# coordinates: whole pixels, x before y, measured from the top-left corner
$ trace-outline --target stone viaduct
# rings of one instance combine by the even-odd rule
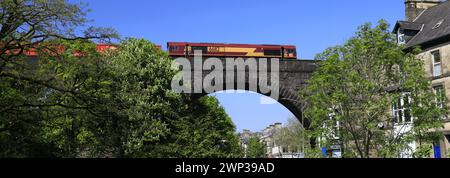
[[[304,119],[302,113],[304,104],[302,100],[299,96],[299,91],[307,85],[307,80],[310,78],[316,67],[316,62],[312,60],[269,59],[266,60],[267,69],[261,67],[262,60],[256,58],[258,69],[251,71],[249,65],[243,68],[235,67],[230,69],[226,67],[226,63],[231,59],[225,59],[215,59],[221,62],[223,67],[223,80],[222,81],[214,79],[210,80],[212,85],[217,86],[223,85],[219,88],[223,90],[241,90],[252,91],[272,98],[276,100],[294,114],[299,121],[307,128],[309,127],[310,123],[308,119]],[[195,99],[208,95],[208,88],[203,87],[203,82],[196,83],[195,80],[203,81],[215,71],[222,71],[218,68],[210,67],[205,68],[205,60],[192,58],[189,59],[191,70],[190,69],[192,91],[196,86],[200,85],[201,91],[197,90],[192,96]],[[279,65],[278,76],[278,87],[278,93],[267,92],[267,88],[262,88],[259,84],[257,88],[250,87],[249,82],[250,77],[257,72],[258,80],[262,79],[266,79],[269,86],[277,82],[271,82],[271,72],[276,71],[271,68],[273,60],[277,60]],[[239,71],[245,73],[245,84],[238,85],[243,81],[238,79],[238,75]],[[265,76],[258,75],[265,71],[269,74]],[[231,74],[233,76],[227,80],[226,76]],[[195,65],[195,61],[201,61]],[[199,64],[203,66],[198,67]],[[217,65],[220,62],[216,62]]]

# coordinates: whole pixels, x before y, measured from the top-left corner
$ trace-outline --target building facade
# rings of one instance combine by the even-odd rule
[[[272,158],[305,158],[304,153],[300,152],[299,150],[295,151],[290,150],[286,147],[280,146],[283,144],[277,143],[278,138],[277,140],[276,136],[277,132],[278,132],[285,127],[280,123],[276,123],[274,124],[269,126],[262,131],[261,134],[260,140],[266,145],[266,149],[267,153],[266,152],[267,157]]]
[[[275,123],[265,128],[262,132],[262,134],[260,138],[261,142],[265,144],[266,148],[266,152],[267,157],[272,158],[278,158],[283,150],[281,147],[276,144],[275,135],[275,134],[278,130],[282,128],[282,124],[280,123]]]
[[[405,11],[406,21],[398,21],[394,28],[394,33],[396,33],[399,44],[405,45],[406,50],[411,50],[416,47],[420,47],[422,52],[417,56],[424,61],[425,70],[432,83],[432,87],[437,96],[436,99],[438,104],[442,107],[448,107],[450,103],[444,98],[450,98],[450,2],[439,0],[405,0]],[[444,128],[438,131],[442,131],[445,137],[441,140],[435,143],[435,152],[440,153],[440,157],[448,157],[450,153],[450,115],[443,120]],[[394,107],[393,112],[394,113],[397,108]],[[398,116],[401,118],[405,118],[405,116]]]
[[[304,158],[304,153],[298,152],[291,152],[286,148],[277,143],[276,134],[279,130],[280,131],[283,127],[282,123],[276,123],[266,127],[265,129],[259,132],[252,132],[249,130],[243,130],[243,132],[239,133],[241,148],[244,152],[245,153],[247,152],[248,144],[250,138],[255,137],[259,138],[260,142],[264,144],[266,149],[266,157],[269,158]],[[245,158],[248,155],[244,155]]]
[[[246,130],[242,130],[244,131],[238,134],[238,135],[240,139],[240,146],[244,154],[244,158],[247,158],[248,145],[249,141],[253,136],[254,138],[256,134],[251,132],[250,130],[244,129]]]

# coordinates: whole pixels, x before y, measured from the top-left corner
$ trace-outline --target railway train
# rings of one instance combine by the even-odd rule
[[[297,55],[296,46],[292,45],[266,45],[244,44],[236,44],[214,43],[200,43],[178,42],[168,42],[167,44],[168,52],[170,57],[194,57],[194,51],[198,50],[202,51],[202,55],[205,57],[231,57],[254,58],[274,58],[293,59],[297,59]]]
[[[170,57],[194,57],[194,51],[201,50],[203,57],[231,57],[254,58],[270,58],[293,59],[297,59],[297,55],[296,46],[292,45],[267,45],[245,44],[236,44],[214,43],[200,43],[178,42],[168,42],[167,45],[168,50],[167,51]],[[119,46],[112,44],[97,44],[97,50],[100,52],[104,52],[108,50],[116,50]],[[24,54],[31,57],[37,57],[37,51],[34,49],[24,50]],[[155,46],[160,50],[163,50],[159,44]],[[62,47],[60,50],[64,50]]]
[[[115,50],[119,47],[117,45],[111,44],[97,44],[96,46],[96,50],[101,53],[107,52],[109,50]],[[38,50],[35,48],[27,48],[29,49],[25,49],[23,52],[24,55],[30,57],[38,57]],[[57,50],[53,52],[60,53],[64,53],[62,52],[66,49],[62,46],[57,46],[55,49]],[[75,52],[73,54],[77,56],[82,55]],[[20,51],[18,50],[14,50],[13,49],[14,53],[18,53]],[[6,51],[6,54],[10,54],[11,53],[10,51]],[[158,49],[161,49],[161,46],[157,46]],[[49,50],[48,52],[50,52]]]

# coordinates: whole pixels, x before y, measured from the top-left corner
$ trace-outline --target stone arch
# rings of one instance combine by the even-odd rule
[[[307,86],[307,81],[312,75],[316,68],[316,61],[310,60],[292,60],[280,59],[279,62],[279,82],[278,86],[279,90],[279,97],[277,101],[289,110],[303,125],[305,129],[311,129],[310,126],[311,123],[309,119],[304,118],[303,114],[304,102],[298,94],[299,90]],[[250,91],[247,82],[243,88],[238,88],[236,84],[236,78],[234,80],[232,85],[225,83],[227,81],[224,77],[222,91],[227,90],[243,90]],[[190,59],[191,69],[191,76],[194,76],[195,81],[195,73],[197,72],[201,74],[201,80],[212,71],[209,70],[202,70],[204,69],[197,70],[193,67],[194,65],[193,59]],[[198,99],[209,94],[210,93],[199,93],[195,94],[190,94],[194,100]],[[311,148],[314,148],[316,144],[316,138],[310,138]],[[260,89],[258,87],[257,91],[252,91],[260,94],[270,97],[270,93],[266,93],[260,92]],[[244,81],[248,82],[249,76],[248,71],[244,71],[246,72],[245,76],[246,80]],[[226,59],[218,59],[224,64],[226,63]],[[236,77],[236,69],[231,71],[235,73],[234,77]],[[195,86],[195,84],[192,80],[191,86]],[[230,72],[225,69],[223,73]],[[235,86],[233,87],[229,87],[227,86]]]
[[[271,98],[275,100],[282,105],[292,113],[299,121],[304,127],[305,128],[309,128],[310,124],[310,122],[308,119],[304,118],[303,111],[304,105],[298,93],[298,91],[280,86],[279,88],[279,92],[278,99],[276,98],[271,97],[271,93],[262,93],[259,85],[257,91],[254,91],[248,88],[249,83],[245,83],[245,87],[241,88],[237,87],[236,83],[223,83],[223,90],[218,91],[214,91],[217,92],[229,90],[240,90],[251,91]],[[196,100],[209,94],[211,93],[207,93],[203,92],[203,93],[194,94],[193,97]],[[235,86],[230,88],[229,86]]]

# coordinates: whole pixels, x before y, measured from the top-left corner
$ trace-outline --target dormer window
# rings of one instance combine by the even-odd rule
[[[398,41],[397,40],[398,44],[406,44],[406,41],[404,31],[403,29],[398,29],[397,35]]]
[[[393,33],[396,35],[397,39],[396,39],[398,44],[400,45],[404,45],[408,43],[409,43],[409,41],[423,29],[424,24],[420,23],[404,21],[398,21],[394,28],[392,32]]]

